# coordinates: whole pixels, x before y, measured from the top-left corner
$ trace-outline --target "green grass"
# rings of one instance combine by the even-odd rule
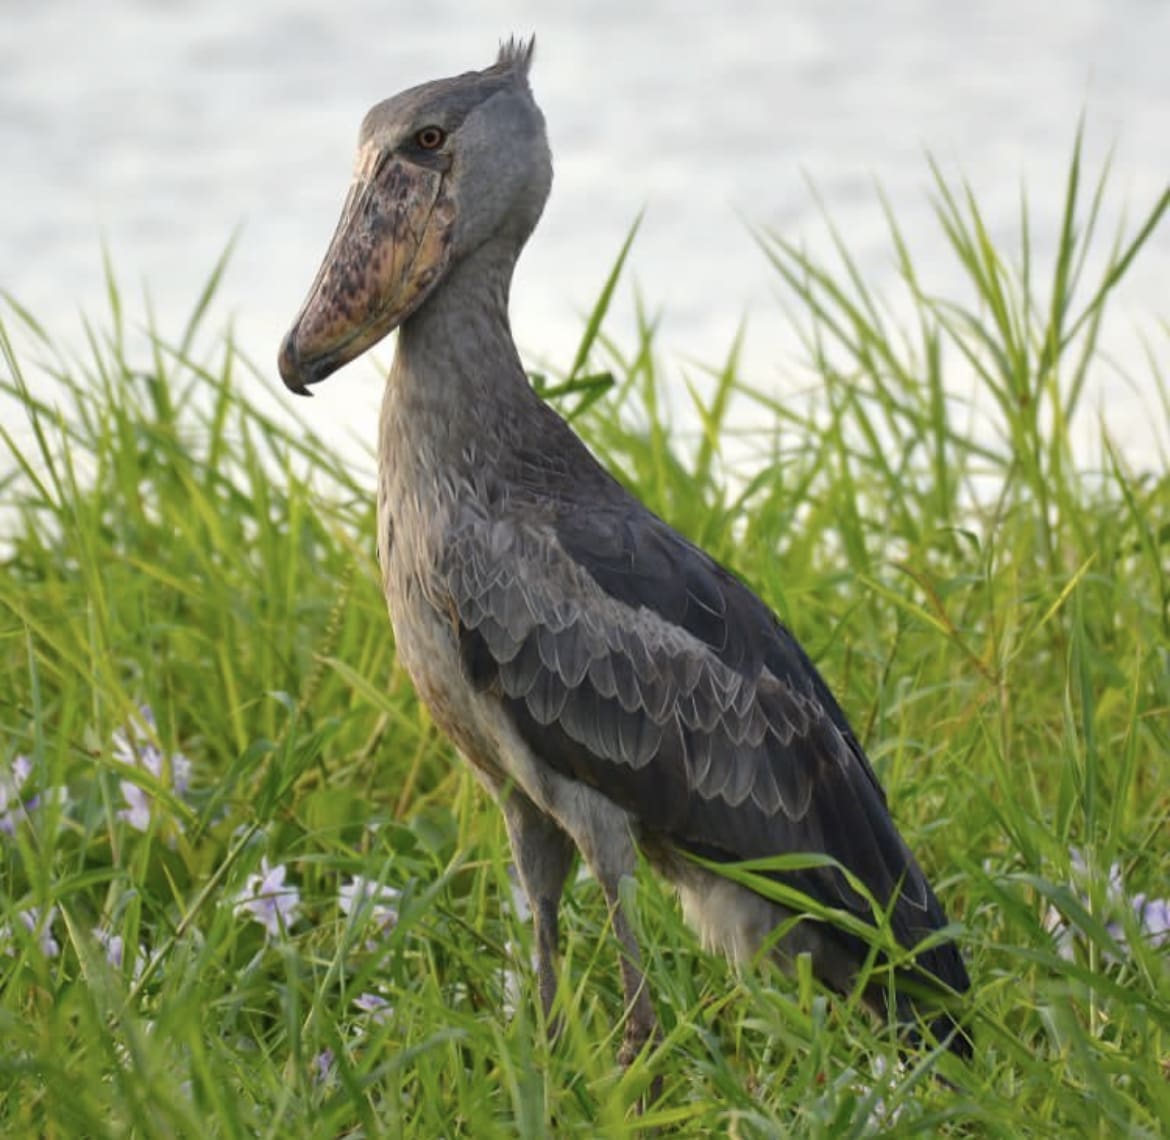
[[[499,817],[431,724],[398,666],[374,567],[372,485],[310,429],[269,418],[255,399],[270,377],[200,325],[220,269],[177,337],[152,331],[153,351],[135,356],[112,274],[110,315],[75,362],[10,297],[0,335],[0,389],[24,405],[25,424],[5,423],[0,604],[0,771],[26,756],[32,773],[7,802],[59,786],[0,840],[0,1133],[16,1136],[619,1136],[655,1124],[663,1135],[862,1136],[892,1126],[900,1135],[1154,1137],[1170,1117],[1170,946],[1144,936],[1136,910],[1109,881],[1116,863],[1127,895],[1167,896],[1170,753],[1170,474],[1133,470],[1102,432],[1098,470],[1075,453],[1072,437],[1110,291],[1165,220],[1170,193],[1115,242],[1096,234],[1105,179],[1086,189],[1075,153],[1053,264],[1033,262],[1024,208],[1019,251],[993,249],[969,192],[935,174],[939,231],[918,240],[948,242],[978,301],[969,309],[931,294],[891,216],[891,239],[915,316],[898,328],[840,244],[832,267],[773,234],[759,236],[781,279],[816,382],[796,401],[754,388],[735,358],[691,382],[690,436],[666,415],[650,318],[633,347],[613,344],[602,323],[615,291],[607,285],[566,375],[542,382],[599,453],[655,509],[751,582],[795,630],[840,696],[889,791],[893,811],[956,921],[972,975],[977,1058],[952,1089],[919,1067],[874,1081],[873,1058],[893,1062],[888,1038],[847,1003],[762,969],[739,976],[699,950],[661,886],[641,875],[635,909],[666,1040],[624,1074],[615,1065],[621,1007],[615,952],[597,885],[579,881],[565,906],[564,1035],[550,1047],[537,1024],[528,930],[512,906],[506,840]],[[284,866],[301,899],[295,921],[269,938],[234,902],[263,859]],[[116,759],[113,738],[145,703],[157,717],[156,753],[192,761],[190,788]],[[387,929],[338,909],[338,886],[359,873],[397,889],[398,922]],[[1151,416],[1167,416],[1165,322],[1149,344]],[[130,826],[122,780],[152,796],[148,829]],[[665,1077],[665,1097],[639,1119],[636,1106],[655,1073]],[[19,914],[52,914],[53,951]],[[122,966],[110,964],[95,927],[124,939]],[[354,1001],[372,992],[390,1003],[380,1019]],[[1085,252],[1095,245],[1106,267],[1090,280]],[[1048,927],[1057,915],[1075,928],[1060,945]]]

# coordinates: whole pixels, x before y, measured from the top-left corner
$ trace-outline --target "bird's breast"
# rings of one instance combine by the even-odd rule
[[[438,727],[451,738],[462,753],[473,765],[498,781],[503,775],[496,759],[492,733],[484,722],[483,697],[475,692],[462,676],[457,644],[449,618],[424,604],[397,611],[391,606],[391,619],[394,627],[398,659],[409,674],[417,692]]]
[[[490,700],[475,691],[462,674],[455,606],[445,594],[439,570],[455,504],[433,494],[424,494],[386,478],[380,479],[377,516],[378,548],[383,588],[395,640],[396,655],[436,724],[494,790],[504,782],[506,775],[498,759]]]

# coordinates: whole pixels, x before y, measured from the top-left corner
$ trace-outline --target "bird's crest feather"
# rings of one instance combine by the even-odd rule
[[[501,43],[495,66],[495,68],[512,71],[520,79],[526,81],[535,50],[535,34],[526,39],[514,35]]]

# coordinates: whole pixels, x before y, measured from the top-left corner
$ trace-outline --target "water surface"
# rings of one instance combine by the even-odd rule
[[[1154,0],[988,0],[972,6],[917,0],[791,0],[787,2],[538,4],[533,0],[408,5],[377,0],[149,3],[144,0],[5,0],[0,42],[0,130],[5,208],[0,214],[0,281],[59,338],[80,343],[79,310],[99,317],[104,305],[100,242],[107,242],[132,313],[142,313],[132,294],[145,282],[162,329],[176,336],[228,236],[239,227],[238,243],[211,325],[232,319],[240,347],[275,377],[275,350],[317,267],[344,195],[358,124],[367,106],[409,84],[490,63],[501,35],[536,30],[540,42],[532,82],[548,121],[557,168],[553,198],[520,267],[514,292],[514,329],[529,363],[566,366],[588,309],[637,211],[646,210],[629,278],[663,319],[659,344],[673,376],[722,359],[744,314],[749,318],[745,370],[755,383],[782,394],[803,381],[799,347],[775,299],[779,284],[754,243],[748,222],[827,248],[810,180],[870,281],[893,294],[897,279],[874,182],[882,184],[934,292],[959,291],[959,277],[931,215],[926,151],[970,179],[997,240],[1016,240],[1021,182],[1027,184],[1038,248],[1051,250],[1076,122],[1085,116],[1088,158],[1094,167],[1115,147],[1110,226],[1126,205],[1134,218],[1163,192],[1170,172],[1170,6]],[[1125,367],[1146,377],[1139,336],[1146,335],[1167,372],[1166,299],[1170,294],[1170,245],[1164,228],[1123,290],[1106,342]],[[1134,461],[1161,465],[1166,425],[1113,371],[1101,368],[1093,400]],[[320,391],[313,417],[365,439],[380,385],[373,364],[361,361]],[[611,328],[629,341],[634,305],[627,289]]]

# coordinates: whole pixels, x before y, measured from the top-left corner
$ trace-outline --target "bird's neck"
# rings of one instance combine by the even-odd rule
[[[448,439],[454,447],[462,434],[481,441],[532,406],[537,399],[528,382],[513,340],[508,315],[509,290],[517,252],[505,242],[488,242],[453,267],[425,303],[400,329],[394,364],[389,377],[386,398],[390,411],[401,413],[401,423],[412,425],[412,430]]]
[[[394,361],[386,385],[380,422],[378,500],[379,555],[388,597],[396,597],[407,581],[429,582],[443,537],[462,504],[488,498],[509,479],[515,456],[539,431],[542,408],[523,371],[510,331],[506,305],[516,251],[481,249],[451,270],[427,301],[400,329]]]

